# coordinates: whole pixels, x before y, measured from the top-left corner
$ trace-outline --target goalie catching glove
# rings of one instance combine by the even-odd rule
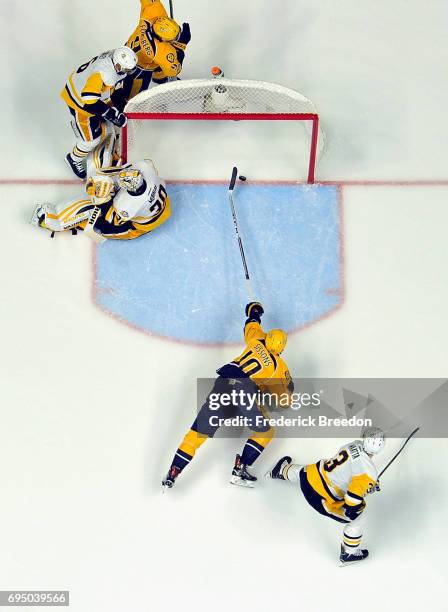
[[[109,176],[97,175],[89,178],[86,184],[86,191],[95,206],[99,206],[106,203],[110,202],[113,198],[115,194],[115,185],[114,180]]]

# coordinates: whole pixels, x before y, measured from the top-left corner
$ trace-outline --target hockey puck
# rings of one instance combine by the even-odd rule
[[[240,175],[239,178],[239,180],[244,181],[246,181],[246,177],[242,175]]]

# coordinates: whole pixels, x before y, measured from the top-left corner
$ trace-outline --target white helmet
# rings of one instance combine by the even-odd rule
[[[372,427],[365,430],[363,434],[363,448],[366,453],[370,455],[374,455],[381,451],[384,447],[385,443],[385,434],[380,428]]]
[[[118,74],[127,74],[132,72],[135,68],[137,64],[137,57],[134,51],[128,47],[124,46],[118,48],[113,51],[112,59],[115,69]]]
[[[144,182],[144,178],[142,173],[139,169],[135,168],[128,168],[121,171],[118,176],[118,183],[120,188],[125,190],[131,193],[135,193],[139,191],[142,186]]]
[[[117,182],[121,188],[114,199],[113,204],[116,214],[117,219],[121,224],[140,216],[147,216],[148,212],[148,201],[152,203],[155,198],[157,190],[156,184],[146,180],[140,170],[130,167],[120,172]]]

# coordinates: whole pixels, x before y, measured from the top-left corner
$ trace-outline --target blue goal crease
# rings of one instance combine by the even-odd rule
[[[202,344],[241,343],[244,318],[244,305],[248,301],[242,264],[236,238],[225,185],[193,184],[173,184],[169,189],[173,212],[171,219],[152,233],[133,241],[107,241],[97,251],[96,303],[115,316],[149,333],[186,342]],[[342,299],[341,223],[337,187],[328,185],[253,185],[246,183],[235,192],[235,202],[249,270],[257,299],[264,303],[266,314],[263,321],[266,327],[281,327],[289,331],[299,329],[327,315],[339,305]]]

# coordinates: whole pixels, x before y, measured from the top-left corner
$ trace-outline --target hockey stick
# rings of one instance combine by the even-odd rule
[[[389,462],[385,467],[380,473],[378,477],[378,480],[389,467],[401,453],[404,449],[407,444],[414,435],[418,432],[420,428],[418,426],[417,428],[413,430],[406,440],[401,448]]]
[[[173,1],[174,0],[169,0],[169,3],[170,17],[172,19],[174,18]]]
[[[237,238],[244,271],[246,281],[246,285],[250,301],[254,301],[254,295],[251,280],[249,274],[247,263],[241,238],[236,213],[233,194],[238,174],[238,170],[235,166],[232,171],[232,174],[229,186],[228,194],[233,220],[234,226]],[[240,176],[240,180],[246,181],[245,177]]]
[[[84,229],[84,234],[86,235],[96,242],[100,244],[108,240],[100,234],[94,231],[95,224],[99,217],[101,213],[101,209],[99,206],[95,206],[92,210],[86,225]]]

